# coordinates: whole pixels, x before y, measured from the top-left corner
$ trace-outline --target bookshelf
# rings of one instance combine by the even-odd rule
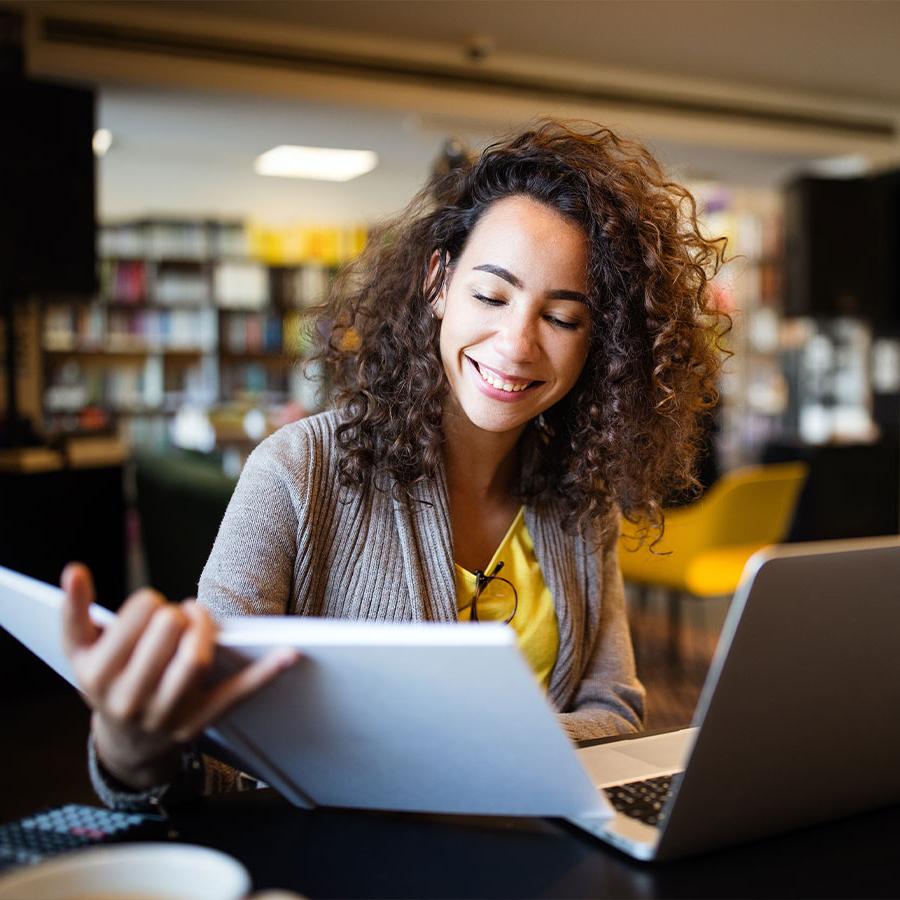
[[[760,188],[726,186],[708,183],[691,185],[699,204],[703,230],[707,235],[728,237],[727,254],[731,260],[712,285],[717,306],[732,315],[732,329],[723,342],[734,355],[726,361],[719,383],[721,394],[716,441],[720,467],[724,470],[758,462],[767,443],[778,438],[784,432],[784,417],[788,402],[788,386],[783,373],[783,353],[791,332],[784,318],[784,213],[781,192]]]
[[[365,240],[365,228],[312,228],[266,229],[238,222],[149,219],[105,224],[99,228],[100,292],[90,303],[59,300],[47,304],[42,315],[43,411],[45,430],[52,434],[115,428],[128,444],[161,448],[170,444],[177,417],[186,408],[205,411],[211,420],[229,423],[216,438],[218,447],[257,443],[260,429],[251,434],[232,425],[252,410],[275,422],[316,410],[320,401],[301,364],[308,349],[303,310],[324,298],[336,268],[360,250]]]

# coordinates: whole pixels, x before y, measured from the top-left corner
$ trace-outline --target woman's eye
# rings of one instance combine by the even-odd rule
[[[582,326],[580,321],[572,321],[559,318],[553,315],[547,315],[544,317],[553,327],[573,331],[578,329]],[[507,302],[504,298],[491,297],[473,290],[473,297],[480,302],[491,307],[496,307],[505,306]]]
[[[579,328],[580,323],[560,319],[553,316],[547,316],[547,320],[556,327],[568,330],[575,330]]]
[[[483,303],[490,306],[499,306],[504,305],[505,301],[501,299],[486,296],[476,292],[473,292],[473,297]]]

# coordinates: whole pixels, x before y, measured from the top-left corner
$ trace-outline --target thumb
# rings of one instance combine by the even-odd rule
[[[67,653],[71,653],[80,648],[92,645],[102,630],[92,622],[88,609],[95,599],[95,590],[92,576],[89,569],[81,563],[70,563],[64,568],[61,578],[61,585],[65,595],[62,611],[62,620],[63,642]]]

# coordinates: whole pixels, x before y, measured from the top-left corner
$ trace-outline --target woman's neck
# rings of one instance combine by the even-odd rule
[[[506,500],[512,495],[514,485],[518,475],[518,443],[524,428],[512,432],[496,433],[485,431],[473,425],[461,410],[447,409],[444,414],[443,425],[445,438],[444,453],[448,489],[452,495],[464,495],[483,500]]]

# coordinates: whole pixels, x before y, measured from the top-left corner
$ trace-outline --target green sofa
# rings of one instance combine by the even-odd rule
[[[186,451],[170,451],[162,453],[141,452],[134,458],[136,502],[140,520],[142,541],[149,583],[173,601],[196,595],[198,580],[211,549],[224,513],[236,483],[235,479],[223,473],[218,459]]]

